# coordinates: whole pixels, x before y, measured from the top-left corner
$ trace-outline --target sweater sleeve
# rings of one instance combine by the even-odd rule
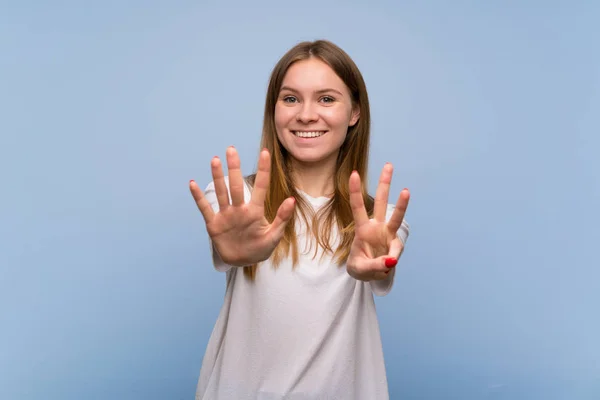
[[[369,282],[374,294],[378,296],[384,296],[388,294],[391,290],[393,286],[395,279],[396,269],[399,267],[394,267],[390,272],[387,277],[383,280],[377,281],[373,281]],[[398,232],[398,236],[402,243],[405,245],[409,235],[410,231],[410,226],[404,219]],[[395,206],[394,204],[388,204],[386,212],[386,221],[389,221],[393,213]]]

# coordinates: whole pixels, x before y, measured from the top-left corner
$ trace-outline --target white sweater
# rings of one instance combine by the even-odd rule
[[[254,282],[245,277],[242,269],[224,264],[217,253],[212,249],[214,269],[226,273],[226,289],[224,302],[207,346],[197,387],[196,400],[306,400],[310,399],[347,400],[376,400],[389,398],[381,339],[373,295],[385,296],[391,289],[394,281],[395,267],[384,281],[362,282],[348,276],[345,266],[339,267],[333,262],[331,256],[313,258],[313,249],[303,252],[306,228],[299,217],[297,224],[300,255],[298,266],[292,270],[291,261],[285,260],[275,270],[268,260],[260,264]],[[204,192],[214,210],[219,211],[212,181]],[[326,203],[326,198],[314,198],[301,193],[316,209]],[[398,235],[404,243],[409,236],[409,226],[404,221]],[[249,202],[251,189],[246,185],[244,201]],[[386,217],[390,219],[394,206],[389,204]]]

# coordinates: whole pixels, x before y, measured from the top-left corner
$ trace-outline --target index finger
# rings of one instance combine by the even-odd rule
[[[350,177],[349,184],[349,197],[351,208],[355,223],[356,228],[364,224],[369,222],[369,218],[367,212],[365,208],[364,201],[362,193],[359,174],[355,171],[353,171]]]
[[[270,181],[270,156],[269,151],[265,149],[260,152],[256,177],[255,178],[254,187],[252,191],[251,198],[251,203],[259,207],[264,207],[265,200]]]
[[[383,168],[380,177],[378,185],[376,192],[374,203],[374,211],[373,215],[374,219],[380,222],[384,222],[388,203],[389,192],[392,176],[393,171],[393,167],[390,163],[386,163]]]
[[[388,229],[395,234],[398,230],[403,222],[410,198],[410,194],[409,190],[405,188],[401,191],[392,215],[390,219],[387,224]]]

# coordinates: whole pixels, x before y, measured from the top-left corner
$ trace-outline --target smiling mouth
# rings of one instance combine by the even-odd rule
[[[314,138],[319,137],[325,134],[328,131],[291,131],[296,137],[305,138]]]

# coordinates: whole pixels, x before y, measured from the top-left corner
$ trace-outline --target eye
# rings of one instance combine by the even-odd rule
[[[295,103],[297,101],[296,97],[292,96],[285,96],[283,99],[284,102],[287,103]]]
[[[321,102],[322,101],[326,103],[332,103],[336,100],[333,97],[329,96],[325,96],[321,98]]]

